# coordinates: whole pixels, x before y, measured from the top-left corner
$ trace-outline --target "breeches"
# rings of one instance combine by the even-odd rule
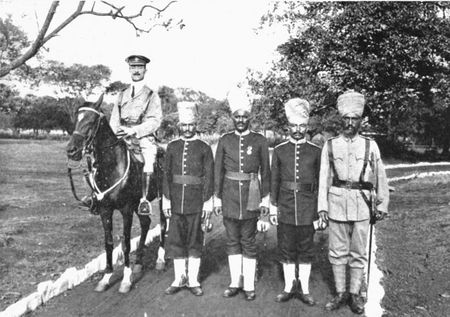
[[[228,255],[241,254],[245,257],[254,259],[257,255],[256,237],[257,225],[257,218],[253,218],[241,220],[235,219],[233,218],[223,217],[223,221],[226,231],[227,238],[226,247],[226,251]]]
[[[201,257],[203,242],[203,232],[201,229],[201,213],[198,213],[185,215],[174,213],[170,219],[168,237],[166,241],[167,245],[167,251],[168,257],[175,259],[193,257],[197,258]]]
[[[350,222],[338,222],[330,219],[329,222],[329,260],[332,265],[345,265],[348,263],[350,267],[359,268],[364,268],[367,262],[367,257],[366,250],[369,224],[369,220]]]
[[[311,263],[314,255],[314,246],[313,239],[315,230],[312,225],[298,226],[282,223],[280,222],[277,228],[277,237],[282,263]]]
[[[153,173],[154,169],[154,165],[156,157],[157,151],[157,146],[150,138],[146,137],[139,139],[141,149],[144,160],[144,164],[143,171],[145,173]]]

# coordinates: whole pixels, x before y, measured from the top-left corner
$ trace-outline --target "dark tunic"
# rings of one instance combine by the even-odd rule
[[[185,214],[201,213],[203,209],[203,203],[212,197],[214,190],[214,162],[211,148],[208,144],[198,139],[190,141],[186,141],[182,139],[178,139],[169,143],[167,147],[164,170],[163,185],[163,192],[166,198],[170,199],[172,213]],[[182,184],[174,182],[174,175],[184,175],[193,176],[201,180],[201,184]]]
[[[268,195],[270,187],[270,167],[268,147],[265,137],[261,134],[249,131],[249,133],[241,135],[234,132],[227,133],[220,138],[216,151],[215,162],[215,193],[218,198],[222,199],[222,208],[224,217],[236,219],[249,219],[259,216],[259,211],[248,211],[246,207],[248,202],[249,180],[243,181],[233,180],[226,177],[226,172],[255,173],[260,173],[260,188],[261,198]]]
[[[320,169],[321,149],[317,146],[311,143],[307,142],[297,144],[287,141],[275,147],[272,158],[271,177],[271,203],[278,207],[278,221],[282,223],[296,225],[311,225],[314,220],[318,219],[317,208],[317,200],[318,182]],[[294,186],[292,183],[299,187],[291,187],[285,186],[286,182],[290,182],[289,186]]]

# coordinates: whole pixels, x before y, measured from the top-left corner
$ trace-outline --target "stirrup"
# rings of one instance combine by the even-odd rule
[[[152,208],[151,204],[148,200],[144,199],[142,199],[138,207],[138,215],[149,216],[153,215],[152,214]]]

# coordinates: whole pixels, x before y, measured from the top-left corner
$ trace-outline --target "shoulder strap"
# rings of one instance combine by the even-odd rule
[[[335,167],[334,163],[333,148],[332,143],[332,139],[329,139],[327,142],[328,155],[330,164],[330,167],[333,172],[333,180],[337,180],[338,178]]]
[[[149,95],[148,96],[148,101],[144,110],[140,115],[138,120],[139,124],[142,123],[142,119],[144,118],[145,113],[146,113],[150,103],[150,100],[153,94],[153,90],[149,89],[150,91]]]
[[[363,166],[361,172],[359,181],[362,182],[364,181],[364,176],[367,166],[369,160],[370,146],[370,139],[366,138],[365,141],[365,152]]]

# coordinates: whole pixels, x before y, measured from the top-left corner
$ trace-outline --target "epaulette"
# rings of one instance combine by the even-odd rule
[[[289,143],[289,140],[287,140],[275,146],[274,149],[280,147],[281,146]]]
[[[181,138],[178,138],[174,139],[170,141],[169,141],[168,145],[176,141],[181,140]]]
[[[221,138],[227,135],[234,134],[234,131],[230,131],[230,132],[223,133],[220,137]]]
[[[373,141],[374,141],[374,139],[368,136],[365,136],[360,134],[361,138],[367,139]]]
[[[249,131],[252,133],[258,134],[264,137],[265,137],[264,134],[263,134],[260,132],[255,131],[250,129]]]
[[[306,143],[316,147],[319,148],[320,148],[322,147],[314,143],[307,140]]]

